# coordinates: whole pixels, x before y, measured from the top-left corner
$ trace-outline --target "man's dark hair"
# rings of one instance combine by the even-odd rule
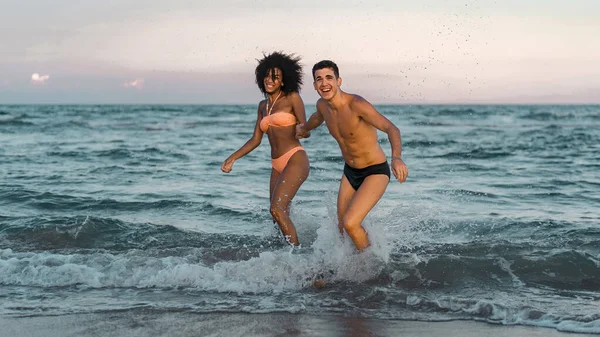
[[[299,57],[292,54],[285,54],[281,52],[274,52],[268,55],[263,54],[264,57],[260,60],[255,70],[256,82],[260,90],[264,94],[266,94],[266,89],[264,83],[264,78],[268,76],[270,70],[274,70],[276,68],[280,69],[282,73],[282,81],[284,85],[280,89],[286,94],[293,92],[299,92],[300,88],[303,83],[302,79],[303,75]],[[274,80],[275,73],[271,72],[272,79]]]
[[[318,70],[326,68],[331,68],[334,72],[335,77],[339,79],[339,70],[337,64],[330,60],[322,60],[314,65],[312,69],[313,81],[315,78],[315,72]]]

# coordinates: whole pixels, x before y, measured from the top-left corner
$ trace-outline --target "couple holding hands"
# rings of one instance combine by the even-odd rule
[[[275,52],[261,58],[255,72],[257,85],[266,98],[258,104],[257,118],[252,137],[224,161],[221,168],[223,172],[230,172],[235,161],[257,148],[266,132],[271,148],[272,166],[270,184],[270,212],[288,243],[295,246],[300,244],[295,227],[289,216],[289,208],[291,201],[309,174],[309,161],[307,153],[298,139],[310,137],[310,131],[325,122],[331,134],[337,142],[345,162],[337,199],[337,211],[339,231],[343,237],[345,231],[355,244],[357,250],[362,251],[370,245],[367,233],[362,225],[362,221],[384,194],[390,179],[390,170],[398,181],[404,182],[409,172],[401,157],[402,148],[400,131],[395,125],[382,115],[366,100],[360,96],[344,92],[340,88],[342,82],[337,65],[329,60],[320,61],[313,66],[312,71],[314,88],[321,98],[317,101],[316,112],[306,120],[304,105],[299,93],[302,82],[302,69],[299,58],[279,52]],[[392,155],[390,165],[378,141],[377,129],[388,134]]]

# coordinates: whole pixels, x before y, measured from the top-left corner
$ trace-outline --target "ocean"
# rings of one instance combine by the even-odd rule
[[[0,317],[48,317],[135,311],[186,314],[283,314],[364,318],[394,321],[476,321],[499,325],[523,325],[568,332],[600,333],[600,106],[494,105],[383,105],[375,107],[402,130],[403,158],[410,171],[406,183],[392,180],[383,198],[364,221],[373,246],[357,255],[350,240],[341,240],[336,232],[336,195],[344,164],[338,147],[323,124],[304,142],[312,172],[294,199],[291,212],[302,247],[287,247],[269,213],[270,149],[266,135],[260,147],[236,162],[230,174],[220,172],[222,161],[251,137],[256,117],[256,105],[0,105]],[[318,274],[327,279],[325,288],[314,288],[311,283]],[[380,143],[388,155],[391,151],[386,136],[380,132]],[[314,105],[306,105],[308,116],[315,110]]]

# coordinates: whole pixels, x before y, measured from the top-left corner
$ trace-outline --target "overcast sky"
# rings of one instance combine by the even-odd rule
[[[381,1],[333,0],[326,1],[218,0],[159,1],[155,0],[0,0],[0,103],[257,103],[262,97],[254,82],[254,69],[263,52],[279,50],[301,56],[305,72],[305,82],[301,94],[307,104],[314,104],[317,97],[312,87],[311,66],[322,59],[332,59],[339,65],[344,90],[360,94],[374,103],[600,103],[600,0],[464,0]]]

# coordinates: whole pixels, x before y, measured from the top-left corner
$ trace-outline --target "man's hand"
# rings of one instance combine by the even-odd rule
[[[235,160],[230,157],[223,162],[223,163],[221,167],[221,170],[226,173],[229,173],[232,169],[233,163],[234,165]]]
[[[297,124],[296,127],[296,137],[297,139],[308,138],[310,137],[310,133],[309,131],[305,131],[304,127],[304,123],[300,124]]]
[[[404,182],[406,179],[408,175],[408,169],[404,162],[400,158],[394,157],[392,160],[391,164],[392,172],[399,182]]]

